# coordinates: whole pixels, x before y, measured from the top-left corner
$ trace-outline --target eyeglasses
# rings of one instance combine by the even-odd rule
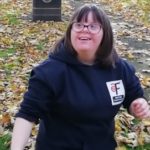
[[[102,28],[100,24],[96,23],[91,23],[93,24],[86,25],[82,23],[78,23],[76,22],[72,24],[72,28],[75,32],[79,32],[84,31],[82,30],[86,27],[90,33],[95,34],[99,33],[99,32],[101,29]]]

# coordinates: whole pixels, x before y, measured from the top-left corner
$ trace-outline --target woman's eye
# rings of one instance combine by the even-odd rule
[[[96,27],[96,25],[90,25],[91,30],[92,29],[95,29]]]
[[[82,27],[82,24],[79,23],[75,26],[79,27]]]

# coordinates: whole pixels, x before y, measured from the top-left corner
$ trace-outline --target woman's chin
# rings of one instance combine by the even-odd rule
[[[78,53],[83,52],[91,52],[93,50],[88,47],[81,47],[83,48],[79,47],[81,48],[77,50]]]

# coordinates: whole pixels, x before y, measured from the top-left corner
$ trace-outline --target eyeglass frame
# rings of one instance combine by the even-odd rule
[[[88,25],[83,24],[85,23],[77,22],[73,22],[72,25],[72,29],[76,32],[82,32],[84,29],[86,27],[90,33],[94,34],[98,34],[102,28],[102,25],[98,23],[92,23]],[[99,26],[99,30],[96,32],[94,32],[90,29],[88,28],[92,25],[98,25]],[[74,24],[78,24],[82,25],[82,29],[80,30],[75,30],[74,26],[75,28]],[[91,33],[91,31],[92,31],[92,32]]]

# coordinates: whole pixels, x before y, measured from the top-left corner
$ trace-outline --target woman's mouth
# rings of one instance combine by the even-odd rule
[[[92,39],[90,38],[84,37],[80,37],[79,40],[88,41]]]

